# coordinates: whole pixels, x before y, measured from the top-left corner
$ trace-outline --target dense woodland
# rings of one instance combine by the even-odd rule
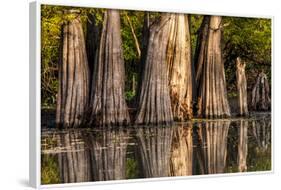
[[[151,124],[169,124],[175,121],[186,121],[194,117],[217,118],[239,115],[247,116],[250,111],[270,111],[271,99],[271,19],[233,17],[168,13],[94,9],[43,5],[41,21],[41,81],[42,109],[56,110],[56,123],[68,127],[79,126],[85,124],[101,126],[108,125]]]

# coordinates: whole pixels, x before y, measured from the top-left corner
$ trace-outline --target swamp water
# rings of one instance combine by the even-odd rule
[[[97,129],[70,129],[62,130],[51,128],[43,128],[41,136],[41,176],[42,184],[48,184],[82,182],[161,177],[178,176],[241,172],[264,171],[271,170],[271,115],[265,113],[261,114],[256,114],[248,118],[244,118],[208,120],[193,120],[192,122],[176,123],[172,126],[167,127],[159,126],[155,126]]]

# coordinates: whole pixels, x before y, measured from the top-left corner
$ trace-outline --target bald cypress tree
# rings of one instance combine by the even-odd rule
[[[191,44],[191,40],[189,24],[189,16],[184,14],[170,14],[169,17],[170,17],[169,26],[167,54],[168,76],[173,115],[175,119],[181,121],[192,118],[193,114],[192,107],[192,93],[193,83],[192,76],[193,78],[192,66],[192,62],[191,55],[192,57]]]
[[[139,96],[139,102],[138,109],[135,122],[137,124],[168,124],[173,121],[173,117],[169,92],[168,82],[167,65],[167,61],[166,54],[168,39],[168,33],[170,18],[167,14],[162,14],[160,19],[153,24],[149,26],[149,38],[147,52],[145,53],[146,57],[144,62],[140,88],[138,98]]]
[[[130,122],[129,114],[125,100],[124,89],[124,78],[125,74],[123,54],[122,45],[120,23],[120,16],[118,10],[107,10],[104,15],[104,20],[100,38],[97,60],[93,63],[94,65],[92,78],[91,99],[91,108],[92,112],[91,117],[91,123],[98,126],[109,125],[119,125],[126,124]]]
[[[204,18],[198,34],[198,40],[195,57],[196,69],[197,95],[197,109],[199,117],[211,117],[230,116],[230,111],[228,102],[227,97],[225,75],[224,66],[222,61],[221,42],[221,16],[204,16]]]
[[[86,110],[88,105],[89,91],[89,72],[83,31],[81,22],[79,16],[64,25],[62,31],[61,53],[60,57],[59,68],[59,85],[57,99],[56,119],[56,123],[65,127],[74,127],[80,125],[84,122],[84,118]]]

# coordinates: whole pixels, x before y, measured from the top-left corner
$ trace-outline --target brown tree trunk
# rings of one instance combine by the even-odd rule
[[[257,80],[252,91],[252,106],[253,110],[262,111],[266,111],[270,109],[271,107],[270,90],[268,80],[266,74],[263,72],[262,72],[258,75]]]
[[[92,124],[97,126],[112,125],[127,125],[130,121],[129,114],[125,100],[124,89],[124,78],[125,74],[123,54],[121,37],[120,24],[120,16],[118,10],[107,10],[104,16],[104,20],[103,27],[100,40],[98,56],[97,63],[95,63],[94,68],[92,85],[91,98],[91,106],[92,110],[91,121]]]
[[[140,157],[141,163],[143,170],[144,177],[168,177],[170,173],[169,167],[170,165],[170,155],[172,139],[172,127],[158,126],[160,127],[146,127],[138,128],[137,135],[138,142],[139,146]]]
[[[193,114],[192,107],[192,89],[193,84],[192,77],[191,40],[190,33],[188,16],[183,14],[170,14],[168,41],[167,53],[168,75],[169,84],[173,115],[176,120],[183,121],[192,118]]]
[[[146,59],[144,67],[141,85],[139,97],[139,101],[138,110],[136,117],[135,124],[170,124],[173,120],[173,116],[171,106],[171,102],[169,93],[168,82],[167,65],[166,54],[168,38],[168,34],[169,24],[170,18],[166,15],[163,14],[158,22],[152,25],[150,28],[148,47],[146,55]]]
[[[80,125],[84,122],[84,118],[86,110],[88,105],[89,91],[89,73],[87,57],[86,52],[84,36],[80,19],[76,18],[63,26],[62,43],[61,60],[59,64],[59,84],[57,100],[56,123],[65,127],[72,127]]]
[[[239,57],[236,60],[236,78],[238,94],[238,95],[239,115],[246,115],[246,117],[249,113],[248,112],[247,93],[247,80],[245,74],[245,67],[246,65],[244,61],[243,63]]]
[[[192,123],[190,122],[186,124],[189,126],[180,126],[173,130],[173,137],[171,155],[170,171],[170,175],[173,176],[183,176],[192,175],[193,161],[193,148],[192,127]]]
[[[228,102],[227,97],[225,75],[224,66],[222,61],[221,42],[221,16],[205,16],[203,20],[202,25],[199,32],[198,39],[199,41],[197,45],[195,61],[196,65],[196,76],[197,88],[198,92],[197,105],[198,117],[215,117],[230,116],[230,111]]]
[[[248,134],[247,136],[248,128],[248,121],[245,121],[241,120],[240,122],[239,135],[238,152],[238,171],[241,172],[247,171],[247,163],[248,145]]]

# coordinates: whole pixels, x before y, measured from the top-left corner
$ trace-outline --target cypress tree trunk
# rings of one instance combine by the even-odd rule
[[[183,121],[192,118],[193,113],[192,110],[192,90],[193,86],[192,75],[192,62],[191,58],[192,54],[191,47],[191,40],[190,33],[188,16],[183,14],[170,14],[168,42],[167,53],[168,75],[169,84],[170,90],[170,94],[172,105],[173,116],[177,120]]]
[[[263,72],[262,72],[258,75],[257,80],[252,91],[252,106],[253,110],[261,111],[265,111],[269,110],[271,106],[270,91],[268,80],[266,74]]]
[[[240,58],[238,57],[236,60],[236,76],[238,95],[239,115],[246,115],[250,114],[248,112],[247,95],[247,80],[245,74],[245,62],[242,62]]]
[[[59,85],[57,99],[56,123],[65,127],[72,127],[76,126],[81,125],[84,120],[84,116],[88,105],[89,91],[89,72],[83,32],[81,22],[79,18],[76,18],[63,26],[62,43],[61,48],[62,46],[61,56],[59,66]]]
[[[129,114],[125,100],[124,89],[124,78],[125,74],[123,54],[121,37],[120,24],[120,16],[118,10],[107,10],[104,16],[104,20],[103,27],[100,40],[98,56],[97,62],[94,66],[92,86],[91,97],[91,106],[92,112],[91,119],[91,123],[98,126],[111,125],[127,125],[130,121]]]
[[[166,52],[167,48],[168,36],[168,31],[169,27],[168,23],[170,20],[169,16],[163,14],[158,22],[154,24],[150,27],[150,30],[148,46],[142,79],[140,90],[139,98],[139,102],[138,109],[135,122],[137,124],[170,124],[173,120],[173,116],[171,106],[171,102],[169,94],[168,82]]]
[[[230,116],[230,111],[228,102],[227,97],[225,75],[224,70],[224,66],[222,61],[221,42],[221,16],[205,16],[201,25],[198,37],[199,42],[197,43],[195,62],[196,60],[196,76],[197,88],[198,92],[197,105],[198,105],[197,109],[199,117],[213,117]]]
[[[172,140],[172,128],[170,127],[158,126],[160,127],[146,127],[138,128],[137,135],[138,142],[139,146],[140,157],[141,163],[143,170],[144,177],[168,177],[170,173],[169,167],[170,165],[170,155]]]
[[[242,172],[247,171],[247,163],[248,145],[248,134],[247,136],[248,128],[248,121],[242,121],[241,119],[240,123],[239,134],[238,152],[238,156],[237,161],[238,159],[238,168],[239,172]]]
[[[189,121],[188,126],[180,126],[175,129],[173,133],[172,149],[171,153],[170,174],[172,176],[183,176],[192,175],[193,159],[193,148],[192,127],[192,123],[190,122]]]

